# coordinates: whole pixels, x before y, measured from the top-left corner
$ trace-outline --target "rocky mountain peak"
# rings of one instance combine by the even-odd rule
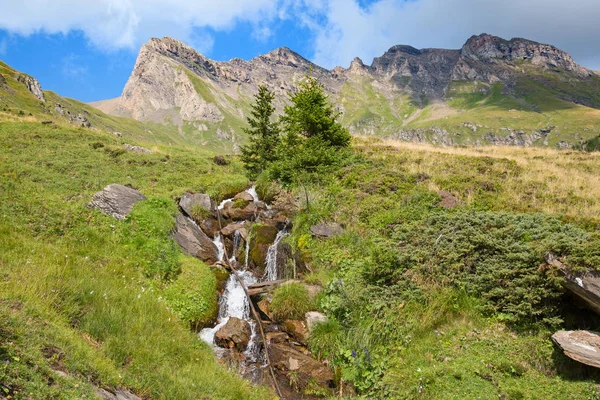
[[[575,63],[571,56],[567,53],[551,45],[541,43],[521,38],[514,38],[510,40],[506,40],[499,37],[487,34],[483,34],[470,37],[460,51],[463,59],[495,63],[505,61],[511,62],[524,61],[529,61],[534,65],[552,69],[561,69],[569,72],[573,72],[583,76],[591,76],[592,72]]]

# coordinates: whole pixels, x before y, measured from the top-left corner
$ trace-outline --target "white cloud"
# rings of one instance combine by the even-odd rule
[[[485,32],[508,38],[518,36],[552,44],[571,53],[579,63],[600,69],[600,8],[596,0],[375,0],[366,6],[360,6],[359,0],[85,0],[3,0],[0,27],[12,33],[27,35],[35,32],[66,33],[75,30],[82,31],[93,45],[105,49],[135,49],[151,37],[170,36],[186,41],[203,52],[209,52],[214,42],[210,31],[233,30],[238,22],[250,23],[255,29],[252,36],[254,40],[266,40],[277,34],[273,22],[287,20],[309,30],[314,36],[305,38],[314,48],[313,61],[330,68],[336,65],[348,66],[353,57],[359,56],[368,64],[394,44],[408,44],[418,47],[459,48],[471,35]]]
[[[277,2],[272,0],[203,0],[71,0],[3,0],[0,27],[12,33],[27,35],[38,32],[54,33],[67,33],[74,30],[82,30],[93,45],[105,49],[135,48],[152,36],[172,36],[188,42],[196,42],[199,38],[196,28],[208,28],[222,30],[231,28],[239,21],[259,22],[275,17],[277,12]],[[210,43],[206,35],[200,34],[203,43]]]
[[[522,37],[552,44],[571,53],[577,61],[592,67],[600,67],[597,58],[600,54],[600,44],[597,40],[600,35],[600,8],[597,0],[412,0],[378,0],[365,8],[359,6],[357,0],[328,0],[328,6],[325,12],[327,23],[315,30],[315,61],[327,67],[338,65],[347,66],[354,56],[361,56],[367,63],[395,44],[408,44],[418,48],[427,47],[459,48],[471,35],[485,32],[507,38]]]

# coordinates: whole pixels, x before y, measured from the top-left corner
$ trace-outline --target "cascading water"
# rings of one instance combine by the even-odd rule
[[[214,346],[218,353],[224,351],[214,345],[214,339],[215,333],[229,321],[229,318],[234,317],[245,320],[250,324],[251,330],[251,336],[246,351],[244,352],[245,360],[244,364],[257,362],[259,358],[259,353],[260,347],[256,340],[256,324],[252,319],[250,313],[250,304],[243,288],[236,276],[232,273],[226,283],[226,287],[219,301],[219,306],[218,323],[215,327],[203,329],[200,333],[200,338],[209,344]],[[246,287],[259,281],[248,268],[249,246],[249,240],[246,240],[245,253],[246,253],[245,266],[244,270],[237,271],[237,275]],[[229,259],[230,263],[234,264],[237,260],[236,256],[242,239],[239,231],[236,231],[234,235],[233,249]],[[225,250],[222,237],[218,233],[213,241],[218,250],[218,257],[221,262],[225,257]],[[245,191],[252,195],[254,201],[259,201],[254,187]],[[218,208],[222,210],[227,202],[233,201],[233,198],[222,201]]]
[[[278,232],[274,242],[268,249],[265,261],[266,266],[265,269],[265,273],[263,277],[263,281],[273,281],[278,279],[277,256],[279,244],[283,238],[289,235],[285,229]]]

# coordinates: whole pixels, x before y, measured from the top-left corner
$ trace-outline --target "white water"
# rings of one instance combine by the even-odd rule
[[[285,237],[290,235],[284,230],[278,232],[278,233],[273,244],[268,248],[265,263],[266,265],[265,270],[265,274],[263,277],[263,281],[272,281],[277,280],[278,276],[277,261],[278,246],[281,240]]]
[[[220,233],[214,236],[213,242],[217,248],[218,252],[218,260],[220,261],[224,261],[225,251],[221,234]]]
[[[250,194],[252,197],[254,202],[258,202],[259,200],[258,194],[257,194],[255,186],[253,186],[250,188],[245,190],[245,192]],[[219,210],[222,210],[227,203],[233,201],[233,198],[229,198],[231,199],[226,199],[221,202],[218,207]]]

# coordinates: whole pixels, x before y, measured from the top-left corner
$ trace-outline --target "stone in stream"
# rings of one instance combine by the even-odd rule
[[[236,231],[239,231],[243,239],[245,240],[247,236],[247,233],[250,228],[251,224],[247,221],[241,221],[243,222],[233,223],[228,225],[222,228],[220,232],[223,236],[233,238]]]
[[[584,364],[598,368],[600,368],[600,333],[592,331],[557,331],[552,337],[553,341],[563,350],[565,355],[574,360]]]
[[[220,228],[218,220],[215,218],[206,218],[198,223],[198,224],[205,234],[206,233],[209,237],[214,238],[219,232]]]
[[[179,204],[180,208],[190,217],[194,218],[198,217],[194,214],[198,212],[197,208],[205,210],[210,212],[213,208],[211,200],[209,195],[205,194],[197,193],[194,194],[190,193],[185,193],[181,198]]]
[[[230,317],[226,324],[215,333],[215,344],[221,347],[235,349],[240,352],[243,352],[246,348],[250,340],[251,334],[251,328],[248,322],[242,319],[234,317]]]
[[[310,230],[313,236],[318,237],[324,238],[328,238],[339,235],[344,231],[341,225],[337,223],[320,223],[322,224],[313,225]]]
[[[256,267],[257,271],[254,272],[259,276],[264,275],[265,263],[268,249],[273,243],[279,231],[275,227],[266,225],[255,225],[253,228],[253,232],[251,236],[249,256],[251,264]]]
[[[101,191],[94,194],[92,199],[88,205],[88,207],[98,209],[104,213],[122,220],[131,212],[134,204],[140,201],[146,200],[146,197],[138,191],[129,187],[117,184],[112,184],[107,186]]]
[[[172,237],[180,246],[186,254],[196,257],[209,264],[213,264],[219,261],[218,253],[218,249],[208,236],[196,225],[181,214],[176,217],[176,230]]]
[[[254,197],[249,193],[245,191],[240,193],[239,193],[232,199],[237,200],[242,199],[248,202],[252,202],[254,201]]]

